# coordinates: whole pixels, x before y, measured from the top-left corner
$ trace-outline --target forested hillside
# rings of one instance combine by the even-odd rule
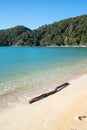
[[[49,25],[45,25],[41,27],[37,28],[39,29],[33,30],[29,29],[23,26],[16,26],[16,27],[4,30],[0,30],[0,46],[32,46],[46,46],[59,45],[57,46],[66,45],[87,45],[87,15],[82,15],[84,16],[80,16],[73,18],[66,19]]]

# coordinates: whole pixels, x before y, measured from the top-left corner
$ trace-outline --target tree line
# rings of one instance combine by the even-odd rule
[[[78,16],[73,18],[69,18],[64,20],[58,21],[60,22],[55,22],[52,24],[42,26],[34,30],[32,30],[26,27],[22,26],[17,26],[9,29],[1,30],[0,31],[0,46],[56,46],[63,46],[67,45],[71,46],[76,45],[76,46],[81,45],[87,45],[87,15],[81,15],[83,16]]]

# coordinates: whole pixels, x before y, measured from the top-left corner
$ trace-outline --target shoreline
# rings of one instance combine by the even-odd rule
[[[70,84],[69,86],[59,92],[39,101],[32,104],[28,104],[28,101],[27,101],[23,104],[10,108],[0,113],[0,129],[7,130],[5,129],[12,130],[20,130],[18,129],[25,130],[65,130],[63,129],[72,130],[70,129],[77,130],[86,130],[87,128],[87,100],[86,102],[87,96],[87,74],[85,74],[76,79],[74,79],[69,82]],[[80,121],[79,117],[82,117]]]
[[[20,105],[25,104],[26,102],[34,97],[38,96],[44,93],[46,93],[53,90],[54,89],[58,86],[66,82],[73,81],[71,80],[77,79],[82,76],[87,74],[84,72],[87,71],[87,69],[84,69],[86,70],[78,74],[74,75],[73,75],[70,77],[65,76],[67,77],[60,80],[62,81],[57,80],[56,82],[52,79],[52,82],[49,82],[49,86],[45,86],[44,83],[42,86],[38,86],[40,87],[37,89],[33,88],[29,90],[26,89],[26,90],[20,92],[20,91],[18,92],[13,93],[15,92],[13,92],[9,95],[7,95],[0,97],[1,98],[0,103],[0,113],[7,110],[11,108],[13,108]],[[40,89],[39,91],[40,88],[41,87],[41,91]],[[49,87],[50,86],[52,87]]]
[[[0,46],[1,47],[25,47],[25,48],[29,47],[33,48],[36,47],[34,48],[39,47],[86,47],[87,49],[87,44],[83,44],[85,45],[59,45],[61,46],[56,45],[44,46],[26,46],[28,45],[23,46],[19,45],[21,46],[17,45],[7,46]]]
[[[58,80],[54,80],[51,78],[52,81],[50,83],[48,79],[47,82],[44,78],[45,81],[43,82],[42,80],[42,85],[36,84],[37,87],[38,85],[38,89],[37,89],[33,87],[31,87],[33,88],[28,90],[27,87],[25,91],[25,89],[21,91],[17,92],[17,91],[14,92],[13,90],[13,92],[9,94],[3,95],[0,97],[1,101],[0,99],[0,112],[1,112],[10,108],[13,107],[17,106],[26,102],[28,102],[26,101],[34,97],[42,94],[53,90],[54,89],[59,85],[63,84],[64,82],[68,82],[73,80],[76,79],[77,79],[82,76],[87,74],[86,72],[87,70],[87,66],[83,72],[83,70],[81,71],[80,69],[81,72],[75,74],[75,72],[73,75],[67,76],[62,78],[62,77],[56,79]],[[45,84],[46,82],[46,86]],[[41,91],[40,89],[41,87]]]
[[[65,46],[61,45],[60,46],[56,45],[52,45],[50,46],[44,46],[47,47],[76,47],[77,48],[82,47],[83,49],[83,47],[87,48],[87,45],[63,45]]]

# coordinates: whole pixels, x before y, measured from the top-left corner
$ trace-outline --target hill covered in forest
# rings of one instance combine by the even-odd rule
[[[1,30],[0,31],[0,46],[53,46],[58,45],[56,46],[67,45],[71,46],[74,45],[87,45],[87,15],[81,15],[83,16],[79,16],[72,18],[70,18],[56,22],[52,24],[42,26],[37,29],[33,30],[30,29],[23,26],[17,26],[9,29]]]

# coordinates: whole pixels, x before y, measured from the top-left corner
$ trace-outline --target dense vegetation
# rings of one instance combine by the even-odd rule
[[[21,46],[19,45],[26,46],[44,46],[59,45],[57,46],[64,45],[87,45],[87,15],[82,15],[84,16],[80,16],[73,18],[66,19],[59,22],[55,22],[55,23],[49,25],[45,25],[35,30],[31,30],[23,26],[16,26],[16,27],[4,30],[0,30],[0,46]]]

